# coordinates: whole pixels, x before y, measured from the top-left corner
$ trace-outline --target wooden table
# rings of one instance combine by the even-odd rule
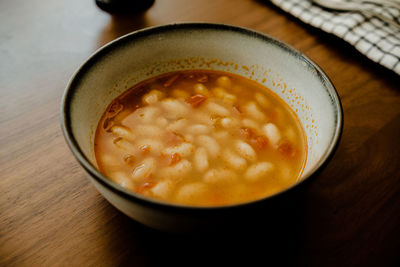
[[[282,12],[267,1],[237,0],[159,0],[143,15],[114,18],[98,9],[93,1],[5,0],[0,2],[0,231],[0,266],[97,266],[126,265],[143,266],[204,263],[211,266],[217,263],[242,262],[249,266],[256,262],[263,266],[275,260],[295,265],[318,266],[400,266],[400,76],[370,61],[344,42],[304,24]],[[144,27],[179,21],[205,21],[225,23],[247,27],[275,36],[302,51],[323,68],[334,83],[342,100],[345,119],[343,136],[337,152],[328,166],[306,189],[303,206],[299,206],[301,216],[289,224],[289,229],[272,229],[287,232],[280,238],[270,238],[270,229],[251,236],[243,236],[241,228],[227,237],[213,236],[202,239],[161,233],[147,228],[131,220],[111,206],[92,186],[65,143],[59,124],[59,113],[61,96],[72,73],[96,49],[119,36]]]

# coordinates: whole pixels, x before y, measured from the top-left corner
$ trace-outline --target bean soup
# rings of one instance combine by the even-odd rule
[[[211,206],[228,205],[256,200],[274,194],[287,188],[298,181],[305,165],[307,149],[304,131],[296,115],[285,102],[274,93],[264,86],[241,76],[217,71],[191,70],[165,74],[145,81],[133,87],[112,101],[104,113],[97,127],[95,138],[95,155],[100,171],[116,183],[127,189],[143,195],[171,203],[200,206]]]

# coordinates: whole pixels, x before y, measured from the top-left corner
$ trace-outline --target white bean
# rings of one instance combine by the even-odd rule
[[[207,125],[211,125],[210,126],[214,124],[214,120],[211,118],[210,114],[208,114],[204,112],[196,110],[191,115],[193,120],[199,123]]]
[[[221,98],[222,99],[227,92],[226,93],[225,89],[220,87],[215,87],[217,88],[212,89],[212,93],[218,98]]]
[[[223,118],[220,121],[221,126],[225,128],[231,128],[238,127],[239,125],[239,124],[238,120],[233,118],[227,117]]]
[[[116,126],[118,125],[111,127],[111,131],[113,134],[113,135],[124,138],[125,139],[132,141],[135,139],[135,135],[134,134],[129,128],[122,126]]]
[[[223,153],[222,157],[226,164],[233,169],[240,171],[244,170],[247,166],[247,161],[243,158],[238,155],[230,149],[226,149]]]
[[[259,92],[255,93],[254,97],[259,105],[264,108],[268,108],[271,107],[271,103],[265,95]]]
[[[174,187],[174,183],[170,180],[164,180],[159,182],[156,185],[150,189],[150,191],[153,195],[154,196],[163,199],[167,199],[170,195]]]
[[[241,156],[248,160],[253,161],[255,161],[257,157],[256,153],[252,147],[247,143],[243,141],[239,140],[235,142],[235,148],[237,153]]]
[[[152,139],[146,138],[147,139],[142,139],[137,141],[139,148],[144,146],[148,147],[151,153],[158,155],[160,154],[164,147],[162,143],[156,139]]]
[[[111,173],[109,176],[113,181],[121,186],[130,190],[134,190],[135,189],[135,185],[134,184],[126,173],[122,172],[113,172],[115,173]]]
[[[207,187],[205,184],[197,182],[198,183],[192,183],[183,185],[179,190],[177,193],[176,197],[176,201],[186,203],[190,203],[194,201],[205,193],[207,189]]]
[[[242,120],[242,125],[245,127],[251,128],[257,130],[261,127],[260,126],[258,123],[251,119],[250,119],[247,118]]]
[[[207,183],[213,184],[218,183],[231,183],[235,181],[238,178],[236,173],[233,170],[221,168],[219,169],[212,169],[206,172],[203,178],[203,180]]]
[[[176,146],[165,148],[162,153],[166,155],[172,155],[176,153],[177,153],[182,157],[187,157],[194,153],[195,147],[193,144],[186,142],[184,142]]]
[[[168,120],[166,118],[162,117],[158,117],[155,121],[155,122],[157,125],[158,126],[161,128],[163,128],[168,125]]]
[[[156,164],[155,159],[153,158],[146,158],[134,169],[132,175],[132,179],[137,182],[141,182],[151,175],[155,168]]]
[[[198,83],[194,85],[194,90],[197,94],[201,94],[205,96],[210,96],[209,90],[202,84],[200,83]]]
[[[259,180],[264,177],[268,174],[272,172],[274,170],[274,166],[272,163],[268,162],[260,162],[252,165],[248,168],[244,175],[245,179],[249,181],[254,182]]]
[[[279,130],[274,123],[268,123],[267,124],[263,126],[263,129],[264,133],[271,143],[272,144],[275,146],[277,146],[281,138],[281,135]]]
[[[160,177],[164,177],[164,179],[169,179],[175,181],[179,181],[183,179],[185,175],[187,175],[192,169],[192,164],[188,160],[184,159],[174,165],[164,168],[159,171],[159,175]]]
[[[202,147],[198,147],[195,152],[193,161],[196,169],[201,172],[203,172],[208,169],[209,165],[207,153],[206,149]]]
[[[157,90],[151,90],[149,93],[145,94],[142,98],[143,103],[146,104],[153,104],[162,99],[164,95],[161,91]]]
[[[198,136],[197,140],[200,145],[206,148],[208,152],[210,157],[217,157],[220,151],[220,147],[216,140],[213,138],[209,136],[205,135],[202,135]]]
[[[226,108],[216,103],[210,101],[206,101],[206,104],[203,105],[205,111],[207,111],[212,115],[224,116],[228,116],[230,113]]]
[[[161,104],[163,108],[166,112],[164,115],[168,118],[173,118],[175,119],[187,116],[189,113],[189,106],[182,101],[177,99],[168,98],[161,100]]]
[[[235,95],[227,93],[224,88],[218,87],[217,87],[212,90],[212,91],[214,95],[218,98],[222,99],[225,102],[230,104],[234,104],[237,100],[237,97]]]
[[[231,87],[232,83],[230,78],[226,76],[220,76],[216,81],[217,85],[218,85],[227,89],[229,89]]]
[[[181,130],[187,126],[187,119],[179,119],[169,124],[166,128],[167,131],[173,132],[177,132]]]
[[[237,99],[236,95],[231,94],[227,93],[226,93],[223,98],[223,101],[229,104],[233,104],[237,102]]]
[[[140,108],[135,111],[139,118],[142,123],[153,123],[154,121],[161,112],[160,108],[152,106],[145,106],[147,107]]]
[[[102,153],[98,156],[100,156],[100,162],[106,166],[108,170],[109,169],[111,168],[114,169],[120,169],[121,164],[118,157],[114,155],[106,153]]]
[[[131,154],[137,154],[138,148],[134,145],[125,139],[121,138],[117,138],[113,140],[113,144],[120,149]]]
[[[221,141],[224,142],[230,138],[230,134],[229,132],[224,130],[219,130],[221,131],[215,131],[213,134],[213,135],[216,139]]]
[[[195,141],[195,137],[191,134],[185,133],[187,134],[183,134],[184,140],[185,141],[191,143],[193,143]]]
[[[292,173],[292,168],[289,167],[291,166],[285,166],[285,164],[284,164],[280,166],[279,165],[279,169],[281,174],[280,176],[282,180],[286,180],[286,181],[292,178],[294,178],[293,174]]]
[[[289,140],[293,142],[294,144],[296,141],[296,134],[293,128],[294,127],[290,127],[286,129],[285,134],[285,135],[288,139]]]
[[[138,125],[135,129],[136,134],[139,136],[143,136],[158,137],[162,136],[163,132],[160,128],[154,125]]]
[[[252,101],[247,103],[242,107],[244,112],[254,119],[259,122],[262,122],[266,120],[266,116],[260,109],[255,102]]]
[[[199,135],[200,134],[206,134],[210,132],[211,132],[211,128],[209,126],[202,124],[195,124],[188,127],[187,131],[193,134]]]

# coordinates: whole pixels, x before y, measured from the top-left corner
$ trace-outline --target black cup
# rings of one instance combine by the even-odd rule
[[[142,12],[146,10],[152,6],[155,1],[156,0],[96,0],[96,3],[99,8],[109,13],[114,14],[133,14]]]

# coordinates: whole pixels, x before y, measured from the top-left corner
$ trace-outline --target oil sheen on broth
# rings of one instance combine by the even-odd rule
[[[304,132],[294,112],[275,94],[265,87],[244,77],[216,71],[193,70],[170,73],[147,80],[135,86],[117,98],[110,104],[100,120],[95,137],[95,155],[100,171],[116,183],[132,191],[163,201],[187,205],[206,206],[227,205],[255,200],[278,192],[292,185],[299,179],[305,163],[307,150]]]

